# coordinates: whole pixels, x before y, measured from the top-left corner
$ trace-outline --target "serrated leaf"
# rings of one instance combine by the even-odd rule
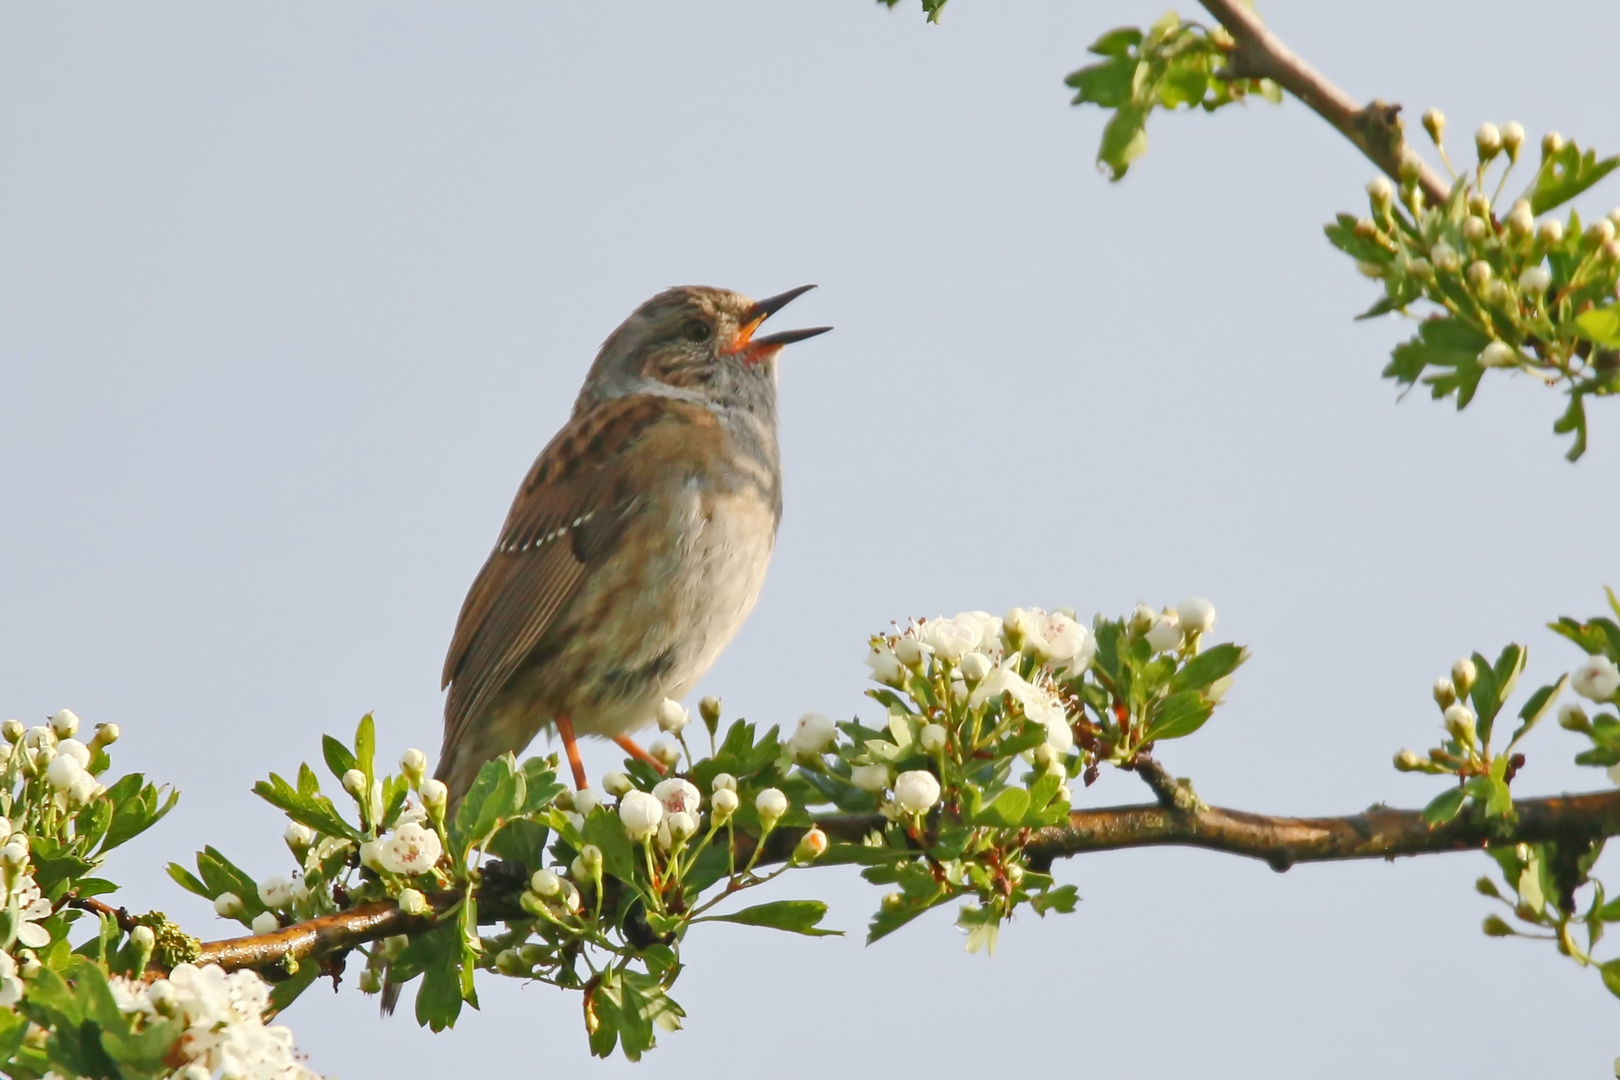
[[[1021,825],[1024,817],[1030,806],[1030,792],[1020,787],[1009,787],[1001,792],[988,804],[971,817],[972,824],[1008,827],[1015,827]]]
[[[1169,693],[1174,694],[1189,690],[1202,690],[1234,671],[1250,657],[1247,648],[1230,643],[1222,643],[1207,649],[1184,664],[1171,678],[1168,685]]]
[[[322,739],[323,757],[330,771],[340,781],[349,770],[358,768],[358,763],[353,753],[338,740],[330,735],[323,735]]]
[[[1582,152],[1574,142],[1566,142],[1557,152],[1544,156],[1535,180],[1526,194],[1533,213],[1539,215],[1572,199],[1601,180],[1620,165],[1620,156],[1599,160],[1591,149]]]
[[[1576,316],[1574,322],[1581,336],[1606,348],[1620,350],[1620,304],[1612,304],[1601,307],[1593,307]]]
[[[1150,712],[1144,741],[1149,742],[1183,737],[1193,734],[1206,722],[1213,711],[1214,705],[1206,699],[1201,691],[1189,690],[1171,695],[1156,704]]]
[[[1132,57],[1121,55],[1080,69],[1070,74],[1064,82],[1077,91],[1071,104],[1095,104],[1104,108],[1118,108],[1130,102],[1132,82],[1138,62]]]
[[[1126,57],[1143,42],[1143,31],[1135,27],[1126,26],[1113,29],[1097,39],[1088,47],[1088,51],[1096,55],[1115,57]]]

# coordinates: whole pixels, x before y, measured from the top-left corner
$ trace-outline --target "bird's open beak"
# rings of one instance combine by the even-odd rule
[[[772,355],[784,346],[828,332],[832,327],[819,327],[779,332],[756,338],[754,333],[764,321],[796,298],[815,287],[814,285],[804,285],[756,302],[744,316],[731,351],[746,351],[746,362],[755,363]]]

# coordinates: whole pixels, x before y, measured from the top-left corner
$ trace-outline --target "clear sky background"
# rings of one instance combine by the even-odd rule
[[[791,323],[838,328],[785,354],[781,382],[787,516],[757,612],[699,689],[760,722],[862,710],[864,636],[895,618],[1018,604],[1113,612],[1205,594],[1254,657],[1210,726],[1161,756],[1213,803],[1307,815],[1427,802],[1442,781],[1393,772],[1394,750],[1431,745],[1439,723],[1428,688],[1459,654],[1528,642],[1532,688],[1579,659],[1544,622],[1601,611],[1603,584],[1620,584],[1620,405],[1594,402],[1592,450],[1574,467],[1549,429],[1563,398],[1524,379],[1490,378],[1467,414],[1396,392],[1377,375],[1407,324],[1351,322],[1375,292],[1320,235],[1335,211],[1362,211],[1370,165],[1298,103],[1153,118],[1150,153],[1119,186],[1092,167],[1102,114],[1069,108],[1062,80],[1101,31],[1158,17],[1152,2],[952,2],[941,27],[864,0],[463,4],[354,0],[349,3],[8,5],[0,10],[0,712],[34,722],[62,705],[125,730],[116,761],[179,786],[180,809],[116,862],[131,908],[161,907],[207,937],[231,931],[160,869],[213,842],[260,874],[290,870],[277,814],[248,791],[255,778],[318,758],[318,739],[375,710],[385,752],[439,747],[439,669],[459,604],[530,461],[563,419],[598,343],[641,300],[671,283],[709,283],[761,295],[816,281]],[[286,1015],[315,1069],[348,1077],[487,1073],[683,1077],[961,1074],[1009,1068],[1115,1077],[1605,1076],[1620,1045],[1620,1002],[1550,946],[1483,938],[1482,855],[1272,870],[1205,851],[1122,852],[1059,865],[1086,900],[1072,917],[1018,920],[993,960],[966,956],[947,910],[868,950],[860,935],[880,893],[844,868],[797,876],[851,936],[811,941],[732,926],[694,931],[677,995],[692,1016],[638,1067],[588,1060],[577,995],[492,979],[454,1032],[433,1037],[354,992],[317,987]],[[1354,94],[1446,109],[1460,156],[1486,118],[1620,150],[1620,70],[1603,61],[1620,19],[1610,3],[1274,3],[1262,9],[1281,36]],[[1580,741],[1550,725],[1529,742],[1524,794],[1603,786],[1601,773],[1569,764]],[[1142,801],[1135,778],[1106,775],[1082,803]],[[1620,199],[1613,181],[1579,204],[1600,214]]]

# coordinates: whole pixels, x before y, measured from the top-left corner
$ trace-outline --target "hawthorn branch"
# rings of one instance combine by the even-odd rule
[[[1202,4],[1236,41],[1236,50],[1229,55],[1227,71],[1231,78],[1270,78],[1334,127],[1391,178],[1399,182],[1399,168],[1405,141],[1399,114],[1402,106],[1376,100],[1362,106],[1282,43],[1241,0],[1201,0]],[[1445,202],[1451,187],[1425,163],[1417,179],[1431,206]]]
[[[1049,865],[1052,860],[1096,852],[1155,846],[1188,846],[1257,859],[1282,872],[1299,863],[1400,857],[1473,850],[1522,842],[1580,843],[1620,834],[1620,790],[1516,800],[1517,822],[1487,822],[1461,817],[1431,830],[1418,811],[1374,807],[1360,814],[1315,818],[1269,816],[1193,803],[1181,809],[1174,803],[1073,810],[1066,825],[1033,831],[1027,850],[1034,865]],[[272,932],[202,944],[196,964],[215,963],[226,969],[271,969],[287,962],[327,956],[394,935],[419,933],[433,925],[433,917],[408,915],[390,901],[369,903]],[[523,915],[516,899],[522,885],[491,876],[479,893],[480,921],[495,922]],[[838,840],[857,842],[886,823],[880,815],[840,815],[819,820],[820,828]],[[800,830],[782,829],[772,833],[760,864],[784,862],[799,839]],[[456,907],[460,892],[429,894],[437,916]]]

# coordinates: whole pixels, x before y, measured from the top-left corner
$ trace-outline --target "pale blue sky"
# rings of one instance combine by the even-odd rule
[[[636,303],[670,283],[710,283],[761,295],[816,281],[794,318],[838,330],[788,352],[781,377],[787,516],[758,610],[701,688],[761,722],[862,709],[864,635],[899,617],[1024,604],[1112,611],[1204,594],[1255,656],[1212,724],[1162,757],[1213,802],[1269,812],[1326,813],[1426,802],[1440,781],[1394,773],[1389,756],[1438,730],[1427,687],[1460,653],[1528,642],[1533,687],[1578,658],[1541,624],[1598,609],[1616,566],[1620,410],[1596,402],[1590,454],[1572,467],[1549,429],[1561,399],[1522,380],[1491,379],[1467,414],[1396,393],[1377,377],[1400,322],[1352,323],[1373,291],[1320,236],[1335,211],[1360,209],[1370,166],[1296,103],[1154,119],[1150,155],[1118,186],[1092,169],[1101,114],[1070,109],[1061,80],[1102,30],[1159,16],[1155,4],[953,0],[942,27],[864,1],[468,5],[356,3],[7,5],[0,18],[0,713],[35,720],[62,705],[125,730],[117,761],[179,785],[181,809],[118,861],[131,908],[161,907],[210,937],[229,930],[160,871],[212,842],[263,874],[288,868],[276,815],[248,792],[253,779],[318,755],[318,738],[375,709],[384,749],[438,748],[438,670],[459,603],[529,462],[563,418],[597,344]],[[966,956],[945,912],[869,950],[859,934],[879,893],[842,868],[804,876],[851,938],[807,941],[729,926],[694,932],[677,995],[692,1017],[638,1068],[655,1077],[894,1075],[1016,1067],[1114,1077],[1604,1076],[1620,1046],[1620,1003],[1550,947],[1481,937],[1483,856],[1271,870],[1206,852],[1166,850],[1085,858],[1058,867],[1086,899],[1073,917],[1019,920],[993,960]],[[1618,21],[1606,3],[1290,3],[1264,4],[1275,30],[1354,93],[1446,109],[1462,152],[1478,121],[1515,119],[1615,151],[1620,73],[1598,60]],[[354,993],[316,989],[287,1015],[315,1068],[347,1077],[450,1074],[468,1067],[617,1077],[629,1066],[588,1060],[576,995],[491,981],[454,1033],[432,1037]],[[1518,789],[1546,793],[1605,783],[1568,763],[1577,741],[1554,728],[1535,735]],[[1103,805],[1146,795],[1130,777],[1107,777],[1082,798]],[[1601,213],[1620,198],[1612,183],[1581,204]]]

